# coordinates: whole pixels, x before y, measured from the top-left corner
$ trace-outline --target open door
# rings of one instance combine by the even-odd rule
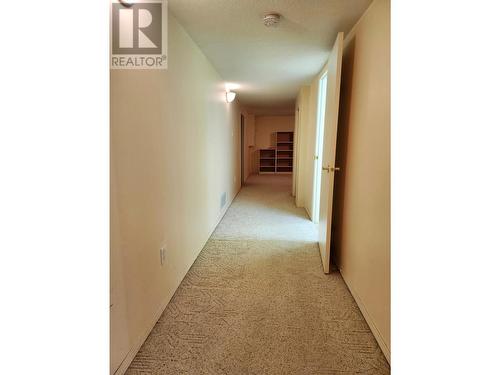
[[[343,32],[337,34],[337,37],[328,62],[327,73],[326,104],[323,141],[322,166],[319,215],[318,239],[324,272],[329,274],[330,270],[330,258],[331,248],[333,213],[333,193],[335,172],[338,170],[335,165],[338,117],[339,108],[340,88],[342,56],[343,46]]]

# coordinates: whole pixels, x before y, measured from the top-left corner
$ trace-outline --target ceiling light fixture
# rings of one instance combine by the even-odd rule
[[[231,91],[227,91],[226,94],[226,101],[229,103],[233,102],[236,96],[236,93]]]
[[[281,18],[280,14],[276,13],[271,13],[264,15],[263,20],[265,26],[268,27],[275,27],[279,23]]]
[[[119,1],[122,5],[126,7],[130,7],[134,4],[134,0],[119,0]]]

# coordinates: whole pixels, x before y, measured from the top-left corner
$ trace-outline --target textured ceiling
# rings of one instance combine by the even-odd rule
[[[208,58],[225,81],[233,84],[240,104],[258,114],[264,114],[293,112],[295,99],[301,86],[308,83],[321,69],[325,63],[333,45],[337,33],[341,31],[348,32],[373,0],[168,0],[169,9],[176,17]],[[282,14],[282,19],[278,27],[264,27],[261,16],[269,12],[276,12]]]

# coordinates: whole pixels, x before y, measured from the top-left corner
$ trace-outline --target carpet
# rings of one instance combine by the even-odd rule
[[[162,315],[126,372],[127,375],[166,374],[390,374],[390,368],[369,328],[338,271],[326,276],[323,272],[316,238],[317,230],[303,209],[295,207],[291,191],[291,178],[286,176],[263,175],[249,178],[185,277]]]

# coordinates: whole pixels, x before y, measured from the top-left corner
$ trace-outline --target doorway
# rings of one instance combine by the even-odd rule
[[[241,163],[241,170],[240,174],[241,178],[241,186],[243,186],[245,181],[245,171],[244,167],[245,163],[244,164],[245,158],[245,150],[244,136],[245,132],[244,121],[244,115],[240,113],[241,132],[240,130],[241,137],[240,141],[241,145],[240,147],[241,151],[241,157],[240,155]]]
[[[314,157],[315,161],[314,170],[313,197],[313,208],[312,219],[314,223],[319,223],[319,213],[321,189],[322,161],[323,147],[324,127],[326,103],[327,77],[327,72],[325,72],[319,80],[318,95],[317,120],[316,129],[316,138],[315,153]]]

